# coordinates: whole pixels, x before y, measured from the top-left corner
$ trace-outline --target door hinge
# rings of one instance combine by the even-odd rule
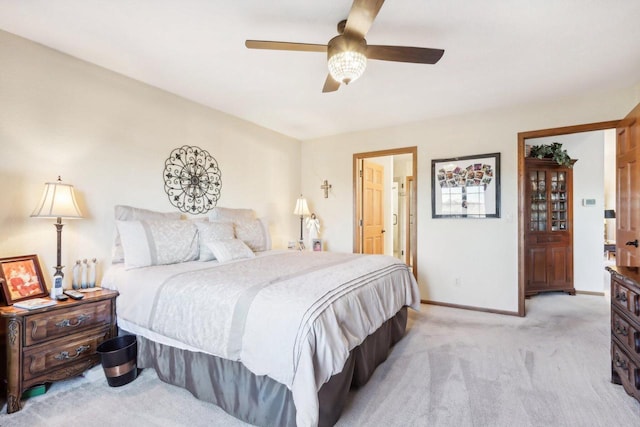
[[[363,225],[363,221],[361,218],[359,221],[359,226],[362,227]]]
[[[359,177],[362,178],[363,176],[363,172],[361,169],[359,172]]]

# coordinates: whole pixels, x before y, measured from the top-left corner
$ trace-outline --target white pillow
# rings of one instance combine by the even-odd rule
[[[181,213],[177,212],[167,212],[165,213],[123,205],[116,205],[114,208],[115,220],[127,221],[154,220],[179,220],[181,217]],[[120,236],[117,226],[115,230],[114,242],[112,250],[112,263],[120,263],[124,262],[124,254]]]
[[[269,250],[271,249],[271,241],[267,221],[261,217],[260,219],[246,220],[235,222],[235,233],[237,238],[241,240],[255,252]]]
[[[238,209],[219,207],[214,207],[209,213],[209,220],[213,221],[217,220],[221,221],[225,221],[238,222],[246,220],[248,221],[253,220],[256,218],[255,212],[251,209]]]
[[[214,254],[206,244],[213,241],[233,239],[235,237],[234,232],[234,226],[232,222],[224,221],[199,221],[195,223],[198,230],[199,252],[199,261],[209,261],[215,259]]]
[[[126,269],[156,265],[170,264],[194,260],[198,255],[198,247],[197,228],[193,222],[181,220],[166,220],[162,221],[116,221],[124,252],[124,261]]]
[[[224,262],[232,260],[255,257],[255,255],[249,247],[245,243],[238,239],[228,239],[226,240],[219,240],[210,242],[207,244],[217,260],[220,262]]]

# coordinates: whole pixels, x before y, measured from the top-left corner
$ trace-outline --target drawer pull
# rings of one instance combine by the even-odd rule
[[[625,327],[620,325],[620,322],[616,322],[616,325],[615,332],[617,335],[628,336],[628,329]]]
[[[90,319],[91,315],[86,314],[82,314],[77,317],[73,323],[72,324],[72,320],[66,319],[63,320],[57,323],[56,324],[57,327],[62,327],[60,328],[69,327],[75,327],[79,326],[86,320]]]
[[[74,359],[80,356],[81,354],[90,349],[90,345],[82,345],[76,349],[76,351],[75,355],[71,356],[70,356],[69,352],[65,351],[62,352],[55,356],[54,358],[58,360],[63,360]]]

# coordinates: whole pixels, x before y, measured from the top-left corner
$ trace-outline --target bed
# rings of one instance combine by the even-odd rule
[[[407,318],[407,306],[418,310],[420,298],[416,282],[407,266],[393,257],[270,249],[265,242],[255,251],[256,239],[244,241],[235,217],[233,236],[207,238],[206,226],[183,220],[135,220],[117,221],[124,251],[124,262],[112,264],[103,278],[102,287],[118,290],[117,318],[120,329],[138,336],[138,368],[155,368],[161,380],[187,389],[198,398],[214,403],[232,415],[251,424],[263,426],[296,426],[334,425],[340,415],[349,389],[365,384],[377,365],[385,360],[392,346],[404,335]],[[166,262],[167,252],[181,252],[180,262]],[[205,247],[212,250],[213,259],[199,259]],[[184,230],[196,227],[195,238]],[[148,248],[130,249],[132,244]]]

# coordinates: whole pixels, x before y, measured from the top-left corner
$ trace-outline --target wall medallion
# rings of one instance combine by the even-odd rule
[[[182,211],[191,214],[201,214],[207,212],[216,206],[221,194],[221,172],[215,159],[206,151],[194,146],[185,146],[172,150],[165,164],[164,173],[165,191],[169,198],[170,203]]]

